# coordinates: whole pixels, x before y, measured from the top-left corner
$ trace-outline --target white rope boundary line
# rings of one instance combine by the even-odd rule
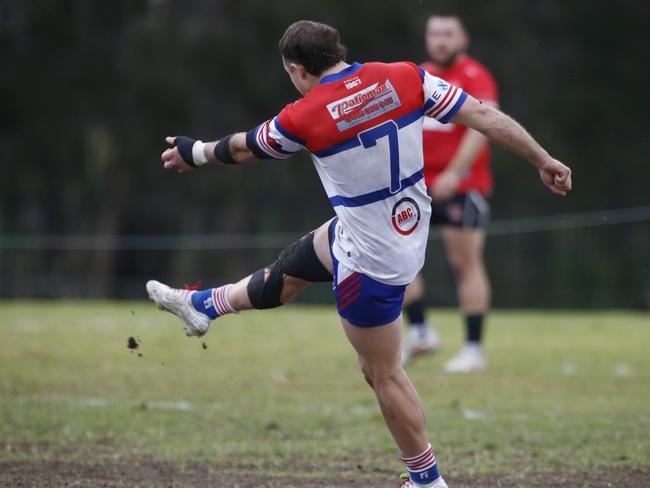
[[[56,405],[81,408],[98,408],[115,407],[134,408],[146,410],[167,410],[186,411],[198,408],[202,410],[225,411],[233,407],[225,402],[200,402],[192,403],[182,400],[135,401],[122,399],[91,397],[80,397],[52,394],[34,395],[26,395],[10,396],[0,402],[25,405]],[[292,406],[292,412],[305,413],[315,413],[321,415],[338,417],[347,416],[367,417],[380,414],[376,406],[358,405],[345,406],[326,404],[321,405],[321,409],[315,410],[309,406]]]
[[[302,236],[305,232],[283,232],[262,234],[218,234],[214,233],[196,234],[127,235],[111,234],[0,234],[0,251],[54,250],[73,251],[148,250],[253,250],[282,248]],[[500,236],[559,230],[572,230],[592,227],[642,222],[650,220],[650,206],[644,206],[576,213],[524,218],[496,220],[491,222],[487,230],[487,236]],[[435,229],[430,232],[429,240],[440,240],[440,231]]]

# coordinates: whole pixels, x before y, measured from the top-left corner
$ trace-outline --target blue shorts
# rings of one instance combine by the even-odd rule
[[[354,325],[361,327],[373,327],[385,325],[397,319],[401,313],[406,285],[390,285],[379,282],[363,274],[351,270],[337,260],[332,250],[335,236],[334,229],[339,219],[335,218],[329,226],[329,241],[333,267],[333,289],[339,315]]]

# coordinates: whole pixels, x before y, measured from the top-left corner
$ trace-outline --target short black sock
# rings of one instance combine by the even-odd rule
[[[484,316],[483,314],[477,314],[475,315],[468,315],[465,317],[467,338],[467,342],[473,342],[480,343],[482,339],[483,328]]]
[[[409,304],[406,308],[406,313],[409,320],[410,324],[421,324],[425,322],[424,313],[424,309],[423,305],[422,300],[417,300]]]

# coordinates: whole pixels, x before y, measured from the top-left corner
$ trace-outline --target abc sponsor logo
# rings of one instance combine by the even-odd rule
[[[399,200],[393,207],[391,219],[394,228],[400,235],[409,235],[418,227],[421,215],[420,210],[414,199],[406,197]]]

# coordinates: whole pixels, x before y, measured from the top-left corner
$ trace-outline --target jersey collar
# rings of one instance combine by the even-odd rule
[[[361,69],[364,65],[360,63],[354,62],[348,67],[340,71],[335,73],[329,74],[321,78],[319,83],[324,84],[340,80],[349,76],[355,73]]]

